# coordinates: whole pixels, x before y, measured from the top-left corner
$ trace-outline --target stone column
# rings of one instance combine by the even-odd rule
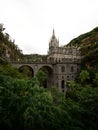
[[[38,65],[35,64],[34,67],[34,77],[35,77],[38,71]]]

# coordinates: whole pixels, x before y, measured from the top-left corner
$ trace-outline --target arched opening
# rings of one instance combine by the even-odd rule
[[[37,74],[38,76],[39,74],[40,81],[40,85],[44,87],[45,88],[50,88],[53,84],[53,71],[51,67],[47,66],[44,66],[40,68]]]
[[[63,79],[61,82],[62,91],[64,92],[65,86],[65,81]]]
[[[23,76],[27,78],[31,78],[34,77],[34,73],[33,69],[29,66],[28,65],[24,65],[19,68],[19,72],[22,73]]]
[[[61,72],[65,72],[65,67],[63,66],[61,66]]]
[[[74,72],[74,68],[75,67],[71,66],[71,72]]]

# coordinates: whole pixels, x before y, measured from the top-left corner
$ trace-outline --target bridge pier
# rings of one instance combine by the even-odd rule
[[[39,68],[38,70],[38,65],[35,64],[33,69],[34,73],[34,78],[38,72]]]

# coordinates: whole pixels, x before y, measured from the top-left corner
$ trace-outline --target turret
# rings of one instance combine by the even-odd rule
[[[54,29],[53,28],[53,33],[49,43],[49,50],[51,48],[55,48],[59,47],[59,39],[58,41],[55,35]]]

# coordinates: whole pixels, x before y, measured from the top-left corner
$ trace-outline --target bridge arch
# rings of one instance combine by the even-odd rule
[[[27,65],[24,64],[24,65],[19,66],[18,70],[19,68],[19,72],[23,73],[25,77],[26,76],[31,78],[34,77],[34,70],[31,66]]]
[[[51,73],[53,72],[53,70],[52,66],[48,65],[43,65],[39,67],[38,70],[42,69],[46,69],[47,70]]]
[[[50,88],[53,84],[53,70],[51,66],[45,65],[43,65],[39,67],[38,72],[41,70],[44,72],[45,72],[46,76],[46,79],[43,83],[44,88]]]
[[[21,68],[25,66],[29,68],[30,72],[32,72],[32,77],[35,77],[39,70],[44,70],[47,76],[47,79],[44,83],[44,87],[47,88],[51,87],[54,83],[53,76],[53,72],[54,74],[53,69],[53,68],[52,64],[46,63],[12,63],[13,66],[17,68],[21,71]]]

